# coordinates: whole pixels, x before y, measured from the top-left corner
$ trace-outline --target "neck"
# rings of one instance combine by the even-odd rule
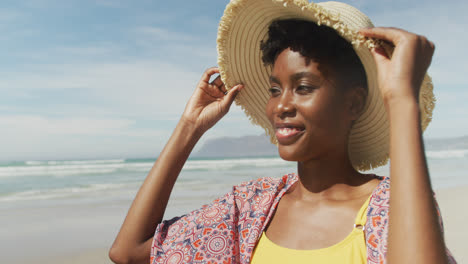
[[[298,162],[298,171],[299,177],[298,186],[295,187],[293,191],[298,199],[302,199],[306,200],[311,199],[318,199],[347,200],[360,197],[363,193],[363,189],[358,187],[371,180],[371,178],[360,173],[353,168],[346,154],[341,156],[328,159],[324,158],[306,161],[302,162]]]

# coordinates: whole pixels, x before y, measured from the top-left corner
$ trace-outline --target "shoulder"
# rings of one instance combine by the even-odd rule
[[[385,262],[385,257],[387,250],[388,239],[389,217],[390,206],[389,202],[390,198],[390,177],[377,176],[382,180],[374,190],[370,200],[367,212],[367,220],[365,228],[368,262],[371,263],[380,263]],[[442,218],[438,204],[435,198],[435,194],[433,191],[434,202],[442,232],[444,231]],[[456,263],[450,251],[446,248],[447,255],[451,263]]]
[[[376,187],[373,192],[369,202],[366,216],[368,217],[365,226],[365,233],[367,249],[368,261],[370,263],[380,263],[385,262],[385,255],[387,244],[389,212],[390,188],[390,177],[384,176],[375,176],[380,179],[380,183]]]
[[[380,181],[380,182],[373,191],[372,198],[382,198],[380,199],[386,198],[384,199],[389,198],[390,186],[390,177],[386,176],[377,176],[376,174],[376,176]]]
[[[266,197],[273,199],[277,197],[281,193],[288,189],[293,183],[297,181],[297,175],[293,174],[287,174],[279,178],[264,177],[241,183],[232,187],[232,190],[208,204],[203,205],[200,209],[193,211],[186,216],[191,217],[195,216],[201,212],[206,211],[212,211],[215,206],[215,208],[222,207],[230,211],[230,207],[235,206],[238,210],[242,211],[246,210],[246,206],[254,204]]]
[[[208,238],[222,236],[223,241],[225,241],[235,248],[241,241],[256,241],[256,234],[249,231],[253,228],[258,228],[264,221],[271,205],[276,198],[297,180],[295,174],[289,174],[279,178],[266,177],[242,183],[233,187],[231,191],[208,204],[204,205],[200,208],[185,215],[164,221],[157,226],[153,241],[151,257],[155,259],[163,255],[173,249],[177,245],[182,245],[187,246],[196,250],[206,250],[202,246],[213,241]],[[231,243],[240,239],[235,245]]]
[[[241,211],[246,210],[245,206],[248,204],[252,205],[258,202],[262,201],[262,203],[268,203],[267,200],[272,201],[282,193],[284,193],[291,185],[297,181],[297,175],[293,174],[287,174],[279,178],[264,177],[242,183],[238,185],[234,186],[231,193],[235,202],[237,206]]]
[[[380,181],[378,185],[375,188],[372,193],[367,212],[367,217],[379,216],[382,217],[387,215],[388,211],[390,195],[390,177],[386,176],[379,176],[375,175]]]
[[[280,178],[264,177],[249,181],[240,183],[239,185],[233,186],[232,190],[223,196],[215,200],[211,203],[202,207],[201,210],[204,211],[208,210],[210,211],[214,208],[224,208],[225,215],[240,217],[245,213],[252,215],[256,215],[266,213],[266,209],[270,207],[273,202],[278,198],[297,180],[297,176],[294,174],[287,174]]]
[[[277,191],[278,189],[289,188],[293,183],[297,181],[297,175],[290,173],[292,174],[287,174],[279,178],[265,177],[260,178],[242,183],[233,187],[233,192],[239,192],[252,191],[256,192],[261,191],[259,192]]]

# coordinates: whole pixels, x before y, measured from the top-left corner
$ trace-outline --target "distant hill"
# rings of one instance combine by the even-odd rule
[[[193,156],[197,157],[235,157],[258,156],[276,156],[278,155],[276,146],[270,143],[269,138],[265,135],[255,136],[246,136],[234,138],[235,137],[224,137],[215,139],[207,140],[200,150]]]
[[[425,142],[425,149],[428,150],[443,150],[464,149],[468,149],[468,136],[462,136],[464,137],[448,138],[440,138],[426,139]]]
[[[235,157],[258,156],[276,156],[278,155],[276,146],[270,143],[269,139],[266,135],[252,136],[234,137],[225,137],[208,140],[197,153],[194,154],[195,157]],[[425,139],[425,148],[432,151],[443,150],[464,149],[468,149],[468,136],[462,136],[464,137],[450,138],[439,138]]]

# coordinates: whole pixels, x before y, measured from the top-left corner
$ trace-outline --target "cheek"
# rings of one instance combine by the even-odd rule
[[[349,129],[349,111],[346,106],[344,101],[342,100],[331,101],[326,107],[326,110],[329,114],[326,120],[325,120],[328,124],[329,128],[333,130],[335,134],[340,134],[340,135]]]
[[[319,98],[314,98],[311,100],[305,100],[299,104],[302,106],[302,113],[306,120],[311,120],[313,126],[322,129],[328,133],[333,133],[332,131],[339,129],[342,129],[341,123],[343,123],[343,105],[336,100],[322,100]]]
[[[267,103],[265,107],[265,111],[267,118],[271,121],[269,122],[273,122],[274,108],[275,106],[274,99],[270,98]]]

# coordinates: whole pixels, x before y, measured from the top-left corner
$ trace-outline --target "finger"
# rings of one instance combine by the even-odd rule
[[[224,84],[221,79],[221,76],[220,75],[216,77],[212,82],[212,84],[213,84],[218,87],[218,88],[222,93],[226,94],[227,92],[227,90]]]
[[[219,73],[219,68],[217,67],[212,67],[210,68],[209,68],[204,72],[200,81],[202,82],[209,83],[210,77],[214,74]]]
[[[431,41],[429,41],[429,45],[430,47],[434,52],[435,48],[435,44]]]
[[[223,103],[222,101],[223,107],[224,107],[228,110],[232,104],[232,103],[238,94],[238,93],[245,87],[241,84],[235,86],[227,92],[226,96],[223,99]]]
[[[410,33],[404,30],[398,28],[384,27],[374,27],[376,28],[363,29],[359,30],[359,33],[366,37],[379,39],[390,42],[390,43],[397,44],[403,36]]]
[[[199,89],[205,94],[213,98],[214,99],[221,99],[225,96],[223,92],[222,92],[218,89],[213,86],[209,87],[205,86],[200,86]]]
[[[378,47],[371,50],[371,53],[373,57],[375,62],[376,62],[376,66],[379,72],[381,69],[382,68],[386,68],[388,64],[390,61],[390,59],[387,53],[383,47]]]

